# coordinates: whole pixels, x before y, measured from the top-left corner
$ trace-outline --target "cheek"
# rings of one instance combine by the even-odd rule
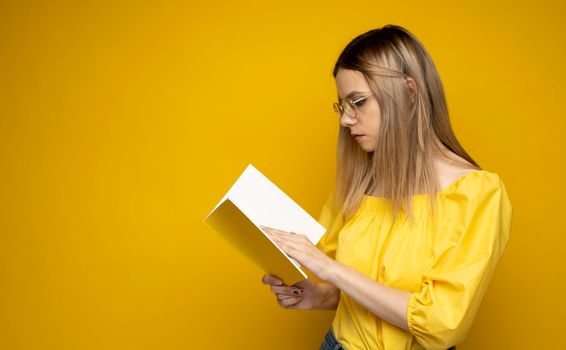
[[[380,122],[380,120],[378,120],[374,123],[373,128],[375,137],[376,136],[379,134]]]
[[[380,119],[376,117],[377,118],[372,119],[370,125],[368,125],[369,133],[370,131],[373,137],[377,137],[379,133],[380,123]]]
[[[376,118],[377,119],[373,120],[370,126],[371,137],[368,141],[368,146],[373,150],[376,146],[378,142],[379,134],[380,120]]]
[[[376,104],[372,109],[371,114],[372,118],[369,122],[369,127],[371,133],[372,131],[373,136],[377,136],[379,132],[379,130],[381,119],[380,110],[379,108]]]

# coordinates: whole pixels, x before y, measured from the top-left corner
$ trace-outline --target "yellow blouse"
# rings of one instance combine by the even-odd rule
[[[330,257],[386,285],[411,292],[407,312],[409,332],[382,320],[341,291],[340,299],[332,325],[336,337],[348,350],[383,349],[446,349],[461,342],[467,335],[491,277],[509,239],[512,215],[512,209],[504,184],[496,173],[483,170],[473,170],[459,178],[437,194],[438,201],[436,227],[422,219],[427,212],[425,204],[428,199],[425,194],[413,195],[413,208],[416,221],[413,226],[401,217],[393,221],[385,198],[365,195],[353,217],[346,222],[338,215],[331,192],[324,204],[318,221],[328,229],[316,246]]]

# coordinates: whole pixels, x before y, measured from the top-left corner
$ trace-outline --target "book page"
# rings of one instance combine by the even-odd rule
[[[229,197],[237,206],[252,222],[258,226],[262,225],[271,227],[288,232],[292,231],[297,233],[306,235],[311,242],[316,245],[326,230],[322,225],[277,186],[254,167],[253,165],[249,164],[225,197]]]

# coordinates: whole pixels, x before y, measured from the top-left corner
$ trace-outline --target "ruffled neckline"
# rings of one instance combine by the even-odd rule
[[[457,189],[461,183],[467,179],[479,176],[482,174],[489,173],[489,171],[482,169],[478,169],[469,172],[459,177],[443,189],[435,193],[438,195],[444,195]],[[387,202],[388,198],[365,194],[362,197],[362,201]],[[417,194],[412,196],[413,200],[421,199],[425,199],[427,195],[425,192],[421,194]]]

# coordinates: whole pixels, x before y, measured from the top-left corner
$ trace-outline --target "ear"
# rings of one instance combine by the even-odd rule
[[[404,78],[408,85],[410,90],[411,90],[411,96],[412,102],[415,102],[415,98],[417,93],[417,88],[416,83],[413,79],[409,77],[406,77]]]

